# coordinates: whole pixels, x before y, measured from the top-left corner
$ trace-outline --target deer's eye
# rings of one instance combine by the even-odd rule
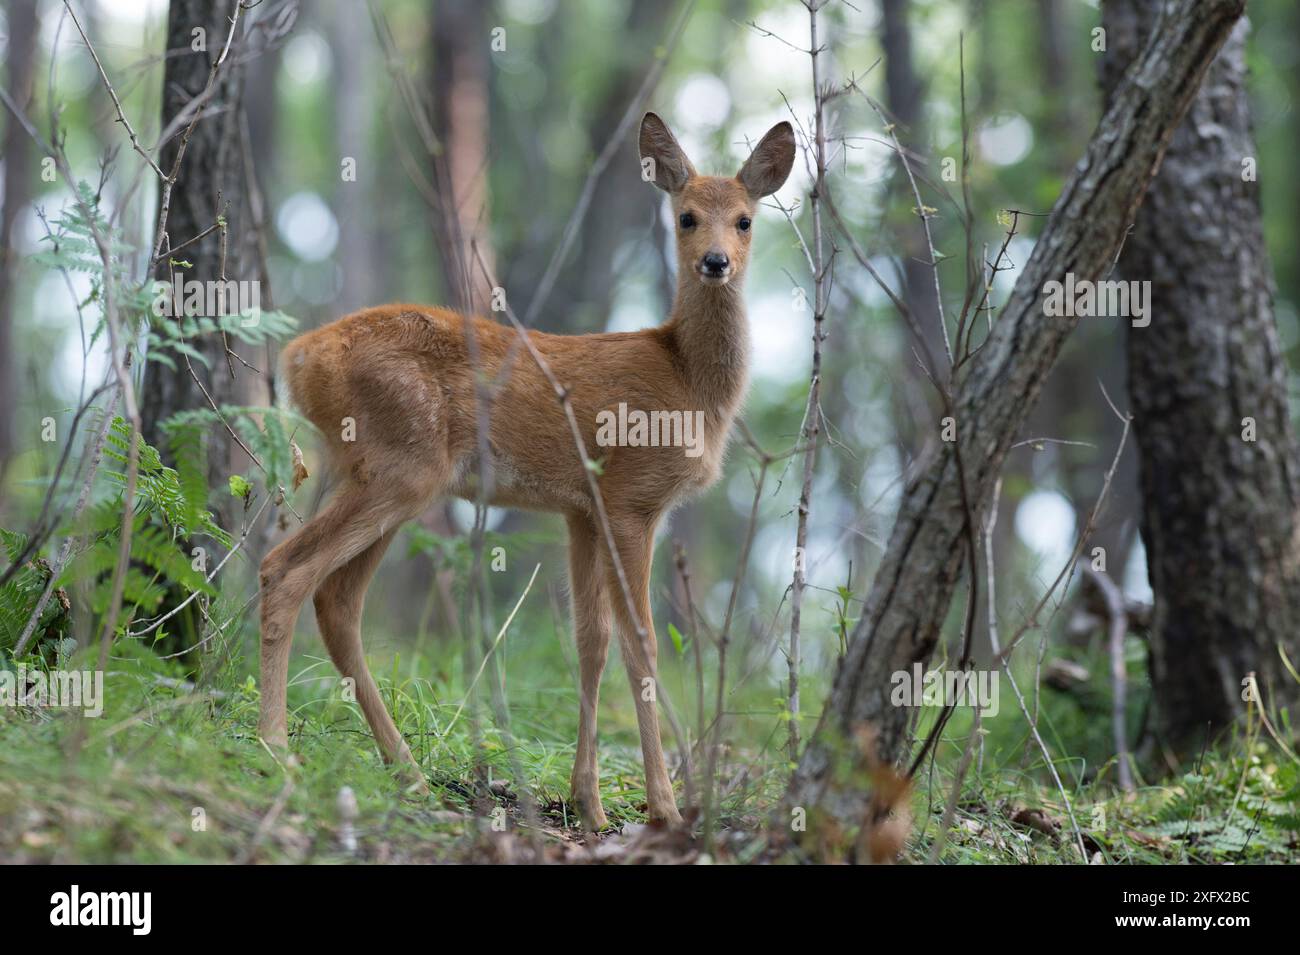
[[[696,220],[693,214],[687,212],[681,214],[679,217],[679,224],[682,229],[688,229],[693,228],[696,224]]]
[[[751,219],[746,216],[739,218],[737,224],[737,228],[742,232],[748,232],[751,226]]]

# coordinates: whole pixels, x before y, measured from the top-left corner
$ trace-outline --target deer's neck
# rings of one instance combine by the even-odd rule
[[[728,420],[735,414],[743,400],[747,386],[750,351],[748,322],[741,287],[735,281],[722,286],[706,286],[690,277],[679,278],[669,325],[688,386],[706,414],[716,414]]]

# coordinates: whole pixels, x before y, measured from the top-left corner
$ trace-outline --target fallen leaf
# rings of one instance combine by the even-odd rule
[[[291,441],[292,467],[293,471],[292,484],[292,490],[297,491],[303,482],[311,476],[305,465],[302,452],[295,442]]]
[[[1159,849],[1163,849],[1167,847],[1169,843],[1169,839],[1165,837],[1151,835],[1131,828],[1126,828],[1124,831],[1125,836],[1131,840],[1145,846]]]
[[[857,741],[862,751],[872,783],[872,793],[867,813],[858,837],[857,856],[862,860],[875,864],[893,864],[902,852],[907,836],[911,832],[912,818],[909,803],[911,780],[897,772],[892,765],[880,759],[876,750],[875,732],[868,728],[857,733]]]
[[[1012,814],[1010,821],[1015,824],[1024,826],[1053,837],[1061,828],[1061,823],[1045,814],[1041,809],[1021,808]]]

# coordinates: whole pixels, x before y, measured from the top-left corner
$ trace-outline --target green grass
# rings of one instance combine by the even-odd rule
[[[380,760],[357,706],[343,700],[337,676],[315,637],[301,632],[297,640],[290,687],[291,758],[276,758],[256,737],[258,693],[249,660],[238,654],[199,691],[178,661],[160,661],[150,649],[132,641],[116,646],[105,683],[106,709],[96,720],[65,712],[0,709],[0,862],[186,863],[213,862],[487,861],[509,857],[508,842],[525,838],[507,737],[483,709],[481,747],[476,755],[468,706],[456,717],[464,696],[464,667],[458,648],[443,643],[370,658],[391,712],[432,784],[429,798],[409,796]],[[1252,723],[1214,743],[1185,773],[1145,780],[1130,797],[1116,792],[1109,752],[1106,692],[1094,699],[1042,689],[1040,723],[1091,856],[1109,863],[1294,862],[1300,825],[1300,776],[1296,762]],[[941,855],[944,863],[1055,863],[1079,861],[1067,808],[1005,685],[1000,716],[987,721]],[[558,859],[590,859],[566,799],[576,731],[576,702],[569,658],[536,632],[508,640],[502,653],[516,761],[542,809],[546,850]],[[761,830],[788,774],[780,700],[772,685],[756,680],[732,701],[738,715],[728,727],[720,777],[735,785],[721,807],[728,834],[713,854],[720,861],[800,859],[768,852]],[[618,659],[611,659],[601,706],[600,761],[604,806],[614,829],[644,821],[644,793],[634,715]],[[959,711],[911,797],[914,823],[903,859],[923,863],[930,855],[969,729],[969,714]],[[680,659],[664,648],[665,682],[684,721],[693,724],[690,654]],[[342,850],[339,791],[345,785],[355,792],[357,852]],[[1145,705],[1141,660],[1134,657],[1134,723]],[[691,861],[700,847],[685,841],[657,858]],[[492,831],[496,808],[505,809],[509,835]],[[67,668],[94,667],[93,659],[77,658]],[[664,726],[671,760],[676,751]]]
[[[179,666],[159,662],[148,649],[127,644],[128,652],[116,650],[105,685],[106,711],[96,720],[62,713],[0,710],[0,856],[9,861],[170,862],[233,861],[252,857],[262,861],[334,861],[337,856],[338,792],[345,784],[355,792],[363,855],[396,861],[453,857],[471,850],[491,813],[469,801],[474,762],[468,707],[452,725],[461,697],[460,689],[416,674],[436,671],[425,659],[396,657],[376,675],[391,712],[434,786],[430,799],[408,796],[380,760],[357,706],[344,701],[333,666],[301,635],[290,687],[291,758],[277,759],[256,737],[258,693],[251,675],[211,694],[174,684],[186,677]],[[518,761],[556,829],[576,824],[564,805],[575,731],[570,693],[516,687],[511,709]],[[611,730],[602,741],[602,775],[607,813],[614,824],[638,820],[644,798],[637,750]],[[512,780],[503,733],[485,720],[481,751],[487,781]],[[514,798],[498,794],[497,800],[515,814]],[[201,810],[207,825],[195,827],[195,809]],[[267,820],[278,799],[284,808]]]
[[[1192,771],[1161,784],[1141,786],[1129,797],[1102,783],[1066,788],[1090,861],[1118,864],[1294,863],[1300,856],[1300,782],[1296,767],[1271,744],[1239,742],[1222,751],[1208,750],[1198,772]],[[1010,765],[969,777],[964,784],[953,827],[945,840],[944,863],[1078,863],[1080,853],[1061,792],[1038,779],[1042,760],[1030,761],[1024,771]],[[913,798],[918,822],[905,857],[912,861],[926,862],[940,823],[952,775],[937,772],[934,805],[924,792]]]
[[[1135,792],[1119,792],[1110,717],[1112,700],[1109,683],[1095,677],[1109,671],[1104,648],[1096,642],[1086,647],[1051,647],[1050,656],[1074,659],[1095,676],[1068,693],[1042,685],[1035,704],[1033,653],[1027,649],[1015,672],[1031,712],[1039,711],[1038,726],[1070,803],[1069,810],[1005,678],[1002,682],[1001,716],[984,722],[977,753],[964,780],[953,827],[946,839],[942,860],[949,863],[1077,863],[1080,858],[1070,808],[1090,861],[1117,864],[1293,863],[1300,858],[1300,761],[1270,738],[1254,710],[1242,724],[1208,741],[1190,765],[1172,766],[1156,745],[1146,745],[1134,765]],[[959,710],[946,729],[934,766],[920,777],[912,807],[917,821],[906,855],[912,862],[928,860],[971,726],[970,714]],[[1151,702],[1144,642],[1130,636],[1126,649],[1129,690],[1127,721],[1129,741],[1141,738]],[[1274,725],[1289,726],[1286,712],[1274,715]]]

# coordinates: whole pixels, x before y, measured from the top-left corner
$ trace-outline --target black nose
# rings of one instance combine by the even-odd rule
[[[702,264],[706,272],[713,274],[720,274],[729,266],[729,258],[724,254],[716,252],[709,252],[702,258]]]

